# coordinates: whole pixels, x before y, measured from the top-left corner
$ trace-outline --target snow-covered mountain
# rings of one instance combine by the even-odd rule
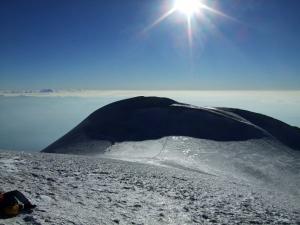
[[[232,224],[300,224],[300,142],[299,129],[264,115],[237,109],[198,107],[180,103],[167,98],[145,97],[137,97],[110,104],[96,111],[71,131],[39,153],[26,153],[0,152],[0,191],[17,189],[23,191],[37,207],[32,214],[22,214],[17,217],[5,220],[3,224],[81,224],[88,225],[101,224],[105,225],[116,224],[189,224],[193,225]],[[44,152],[59,153],[65,154],[48,154]]]
[[[93,113],[76,127],[64,136],[42,151],[52,153],[89,154],[104,157],[155,164],[200,172],[209,174],[233,177],[246,180],[260,184],[272,186],[296,195],[300,195],[299,189],[300,181],[300,129],[289,125],[270,117],[256,113],[238,109],[226,108],[198,107],[177,102],[171,99],[154,97],[135,97],[110,104],[99,109]]]

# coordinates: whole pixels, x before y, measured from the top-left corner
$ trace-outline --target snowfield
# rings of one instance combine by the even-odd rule
[[[24,192],[37,206],[32,214],[22,214],[15,218],[0,220],[0,224],[80,224],[84,225],[107,224],[146,224],[150,225],[167,224],[300,224],[300,211],[299,196],[273,188],[260,185],[225,175],[215,175],[183,167],[165,166],[160,166],[159,161],[154,165],[103,158],[97,157],[39,153],[24,153],[0,152],[0,185],[3,190],[10,190],[17,189]]]

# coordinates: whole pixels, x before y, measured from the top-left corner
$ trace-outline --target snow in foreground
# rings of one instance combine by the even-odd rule
[[[15,218],[4,220],[0,220],[0,224],[94,224],[182,224],[300,224],[299,200],[296,196],[255,185],[235,178],[229,178],[225,176],[211,175],[197,171],[187,170],[171,167],[164,167],[116,160],[82,156],[47,154],[32,154],[0,152],[0,186],[4,191],[16,189],[24,192],[39,207],[31,214],[23,214]]]

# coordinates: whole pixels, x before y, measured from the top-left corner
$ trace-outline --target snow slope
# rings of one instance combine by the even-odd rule
[[[15,218],[0,220],[0,224],[31,224],[35,225],[48,224],[104,225],[119,224],[143,224],[147,225],[168,224],[192,225],[203,224],[300,224],[300,210],[299,198],[289,194],[261,187],[243,180],[207,174],[197,170],[142,164],[134,162],[122,161],[96,157],[39,153],[32,154],[24,153],[0,152],[0,187],[4,190],[10,190],[17,189],[23,191],[38,207],[30,214],[23,214]]]
[[[281,145],[275,144],[267,139],[251,140],[245,141],[219,142],[208,140],[185,137],[168,137],[153,141],[133,142],[125,142],[113,145],[109,148],[106,151],[101,157],[105,157],[131,161],[179,168],[192,171],[196,171],[217,176],[234,178],[247,181],[255,184],[287,192],[296,196],[300,196],[299,185],[300,187],[300,153],[289,149]]]

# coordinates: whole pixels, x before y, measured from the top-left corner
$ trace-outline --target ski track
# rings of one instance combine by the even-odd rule
[[[282,192],[262,188],[238,179],[211,175],[185,169],[159,166],[101,158],[84,156],[32,153],[22,153],[0,152],[0,187],[5,191],[17,189],[25,193],[38,207],[30,214],[22,214],[15,218],[0,220],[0,225],[15,224],[74,224],[78,225],[134,224],[146,225],[169,224],[188,225],[200,224],[300,224],[299,198],[293,201],[294,197]]]

